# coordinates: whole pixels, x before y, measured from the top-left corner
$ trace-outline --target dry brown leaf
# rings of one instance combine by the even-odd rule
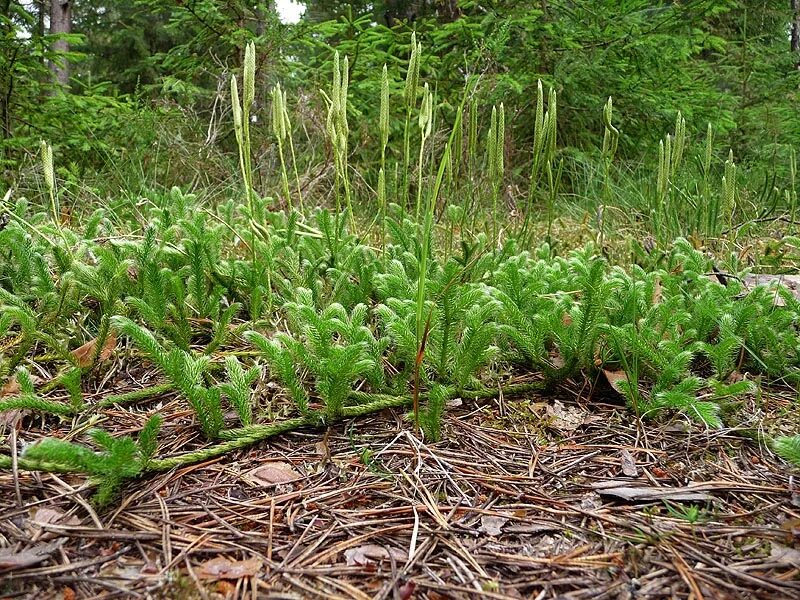
[[[97,337],[89,341],[70,352],[76,360],[76,362],[79,367],[84,368],[91,366],[92,358],[94,354],[97,341]]]
[[[65,525],[80,525],[81,521],[77,516],[73,515],[66,519],[63,511],[54,508],[44,507],[30,510],[30,514],[29,523],[36,525],[58,524]]]
[[[652,299],[652,304],[655,305],[660,304],[662,300],[663,291],[662,290],[662,285],[660,279],[656,279],[654,283]]]
[[[291,464],[285,462],[273,461],[264,464],[248,472],[244,475],[244,479],[256,486],[268,487],[274,485],[290,483],[301,479],[304,477],[295,470]]]
[[[110,561],[107,567],[101,568],[101,573],[106,576],[112,577],[120,581],[127,581],[131,582],[141,580],[143,575],[141,564],[119,564],[115,561]]]
[[[561,355],[558,351],[554,351],[550,353],[549,358],[551,365],[556,369],[560,369],[564,367],[566,363]]]
[[[75,591],[71,588],[67,587],[65,587],[62,592],[62,599],[65,600],[74,600],[76,599],[76,595]]]
[[[619,383],[623,382],[627,382],[628,378],[624,370],[619,370],[613,371],[604,369],[603,372],[610,386],[618,393],[623,396],[625,395],[622,387]]]
[[[482,515],[481,520],[481,526],[479,527],[479,531],[493,537],[501,535],[503,526],[504,526],[508,523],[509,519],[502,516]]]
[[[13,396],[19,394],[20,390],[20,386],[16,378],[9,381],[4,385],[0,388],[0,398],[7,396]]]
[[[650,471],[652,475],[656,478],[661,479],[669,478],[670,476],[669,472],[662,468],[657,466],[653,466]]]
[[[780,526],[786,533],[786,543],[792,544],[800,540],[800,518],[791,518],[782,522]]]
[[[630,452],[624,448],[621,452],[621,466],[623,474],[629,477],[638,477],[639,473],[634,459]]]
[[[104,344],[101,350],[98,360],[100,362],[104,362],[112,356],[113,352],[116,348],[117,344],[117,337],[114,331],[110,331]]]
[[[747,378],[746,375],[736,370],[735,370],[728,376],[727,382],[731,384],[736,383],[743,381]]]
[[[412,596],[416,588],[416,584],[413,580],[409,580],[398,589],[398,596],[400,600],[409,600]]]
[[[17,552],[9,548],[4,548],[0,549],[0,571],[20,569],[40,563],[50,557],[64,542],[64,538],[54,542],[43,544],[39,544],[33,547]]]
[[[44,541],[56,538],[61,534],[59,532],[49,531],[42,533],[43,526],[50,525],[55,525],[72,527],[81,525],[81,521],[75,514],[67,518],[63,511],[55,508],[45,507],[30,509],[29,515],[25,520],[25,529],[29,532],[31,536]]]
[[[347,566],[363,566],[372,563],[388,560],[392,557],[398,562],[405,562],[407,559],[407,553],[397,548],[388,548],[374,544],[368,544],[345,550],[344,555]]]
[[[236,585],[229,581],[223,580],[219,580],[216,585],[216,589],[217,593],[221,595],[225,598],[230,598],[234,596],[236,589]]]
[[[40,525],[52,524],[57,523],[65,516],[64,512],[57,509],[46,507],[32,509],[30,512],[30,517],[29,521],[33,524]],[[72,516],[71,520],[75,518]]]
[[[199,579],[207,580],[230,579],[237,579],[256,576],[259,572],[262,566],[262,561],[258,558],[253,558],[241,561],[233,561],[223,557],[217,557],[203,563],[197,568],[196,573]]]
[[[72,351],[71,354],[75,357],[77,364],[80,368],[87,368],[92,366],[92,360],[96,350],[97,338],[94,338]],[[104,362],[110,358],[117,344],[117,339],[115,334],[112,330],[107,337],[105,342],[102,347],[98,356],[98,362]]]
[[[517,526],[515,525],[509,526],[504,529],[505,533],[530,534],[537,534],[545,532],[560,531],[561,529],[559,525],[551,524],[536,523],[532,524],[525,524]]]
[[[328,458],[330,457],[330,449],[327,440],[323,439],[315,443],[315,450],[316,454],[323,457]]]
[[[5,425],[13,426],[17,422],[18,418],[25,416],[31,412],[17,409],[0,412],[0,426]],[[0,398],[8,396],[15,396],[19,394],[20,390],[20,385],[15,377],[0,388]]]

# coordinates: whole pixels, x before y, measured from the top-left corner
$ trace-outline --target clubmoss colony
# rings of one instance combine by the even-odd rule
[[[1,467],[88,473],[98,484],[96,501],[109,503],[126,479],[207,459],[300,427],[319,427],[391,407],[413,409],[409,426],[418,425],[425,440],[438,441],[448,398],[475,399],[545,390],[567,379],[597,380],[603,370],[620,374],[613,383],[637,418],[648,420],[675,410],[708,428],[735,418],[735,396],[755,392],[755,382],[800,382],[800,302],[787,288],[746,288],[737,276],[717,277],[711,258],[681,237],[647,268],[614,266],[601,255],[604,232],[601,219],[598,242],[559,257],[549,243],[538,240],[531,214],[543,198],[550,239],[562,167],[556,147],[557,98],[539,85],[528,199],[523,218],[510,218],[503,206],[505,108],[494,107],[485,140],[480,135],[470,81],[447,136],[440,134],[434,93],[418,80],[421,46],[415,40],[403,94],[403,153],[393,165],[386,152],[392,108],[386,68],[382,74],[379,129],[381,152],[372,208],[355,205],[348,146],[348,60],[335,57],[326,128],[334,166],[332,208],[307,209],[295,163],[286,93],[275,87],[271,124],[279,152],[284,211],[254,190],[249,128],[255,69],[253,46],[245,54],[241,98],[236,78],[230,81],[243,194],[212,207],[177,188],[116,214],[99,208],[77,226],[63,226],[50,146],[41,144],[47,202],[40,207],[7,194],[2,207],[8,222],[0,234],[5,259],[0,264],[0,380],[5,384],[0,410],[21,409],[72,420],[75,428],[89,424],[98,402],[85,400],[85,383],[98,376],[112,351],[127,361],[155,365],[165,383],[99,401],[101,406],[129,404],[174,391],[190,406],[205,443],[184,454],[158,457],[159,414],[152,414],[137,436],[113,436],[101,429],[90,430],[92,445],[49,438],[27,447],[21,456],[0,455]],[[666,239],[687,225],[696,239],[712,239],[731,227],[737,207],[736,168],[730,154],[721,181],[714,184],[710,129],[699,156],[701,177],[691,194],[676,185],[688,144],[682,116],[660,146],[652,218]],[[610,177],[618,136],[610,98],[604,109],[602,195],[607,201],[614,195]],[[262,380],[277,382],[284,402],[277,414],[264,410]],[[461,180],[480,181],[487,203],[458,203]],[[782,456],[800,463],[800,437],[768,440]],[[47,364],[53,377],[37,387],[29,370],[33,363]],[[786,215],[794,224],[797,192],[786,189]],[[75,353],[73,339],[92,339],[87,351]],[[800,248],[800,238],[788,237],[784,242]],[[126,351],[116,346],[116,335],[125,340]]]

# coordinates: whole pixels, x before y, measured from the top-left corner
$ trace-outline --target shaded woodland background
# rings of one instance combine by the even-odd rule
[[[320,139],[326,111],[321,93],[330,78],[333,48],[350,57],[352,147],[355,160],[367,171],[378,160],[377,144],[363,143],[375,135],[382,66],[387,63],[394,90],[401,92],[414,29],[423,45],[422,78],[435,83],[440,118],[450,118],[470,76],[479,77],[479,106],[488,107],[480,122],[486,123],[491,106],[502,101],[508,110],[506,151],[512,181],[528,174],[522,166],[531,149],[537,79],[559,93],[559,145],[565,161],[565,180],[574,180],[599,160],[603,105],[611,95],[621,131],[618,158],[634,166],[657,160],[653,150],[681,110],[690,134],[704,135],[711,122],[717,146],[735,148],[738,164],[786,171],[790,144],[799,139],[798,88],[800,81],[800,13],[797,0],[567,0],[515,1],[435,0],[366,2],[310,1],[299,24],[282,24],[273,2],[243,2],[239,0],[1,1],[0,6],[0,170],[4,182],[15,180],[31,165],[41,139],[52,142],[61,187],[103,195],[176,185],[225,186],[237,170],[228,92],[230,74],[239,72],[246,42],[256,41],[258,71],[255,116],[264,126],[253,126],[254,147],[262,180],[275,170],[275,154],[268,126],[270,88],[279,81],[288,92],[290,108],[297,117],[300,161],[307,169],[328,159]],[[393,132],[390,150],[399,152],[398,135]]]

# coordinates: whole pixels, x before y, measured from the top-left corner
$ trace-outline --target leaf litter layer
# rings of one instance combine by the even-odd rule
[[[86,479],[72,474],[0,473],[0,532],[7,544],[0,555],[5,597],[71,597],[478,598],[675,598],[797,598],[800,556],[793,546],[800,534],[796,491],[784,465],[735,429],[703,430],[680,419],[644,430],[622,405],[607,402],[614,392],[562,386],[555,394],[454,402],[444,422],[445,440],[422,444],[396,410],[339,424],[321,435],[312,430],[296,431],[257,446],[129,484],[118,506],[100,513],[82,498]],[[165,418],[167,451],[191,445],[197,434],[182,404],[172,394],[154,399]],[[117,422],[120,433],[140,429],[146,404],[131,411],[113,407],[97,412],[100,420]],[[786,400],[770,394],[761,409],[771,412],[785,410]],[[645,498],[630,500],[630,490],[638,490]],[[27,500],[20,508],[16,493]]]

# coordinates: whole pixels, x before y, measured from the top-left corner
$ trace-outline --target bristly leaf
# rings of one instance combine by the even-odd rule
[[[783,436],[776,438],[773,443],[773,448],[776,453],[777,454],[789,462],[796,466],[800,466],[800,435],[796,435],[791,437]]]
[[[220,384],[220,389],[227,397],[235,409],[240,419],[242,426],[248,426],[252,424],[253,416],[251,397],[251,386],[260,374],[260,369],[254,366],[246,371],[242,368],[241,364],[235,356],[228,356],[225,361],[226,365],[227,382]]]
[[[146,422],[139,434],[137,442],[140,456],[145,467],[154,456],[158,445],[157,437],[163,422],[163,417],[158,414],[153,414]]]

